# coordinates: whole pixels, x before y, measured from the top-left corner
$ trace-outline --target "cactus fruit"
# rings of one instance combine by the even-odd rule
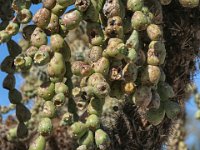
[[[32,18],[32,14],[30,10],[28,9],[23,9],[17,14],[17,18],[18,22],[23,23],[21,24],[26,24],[30,22]]]
[[[199,0],[179,0],[180,4],[184,7],[193,8],[198,6],[199,4]]]
[[[88,130],[88,129],[87,125],[81,122],[76,122],[72,124],[71,127],[72,132],[75,138],[81,138]]]
[[[44,136],[41,135],[37,137],[30,146],[29,149],[30,150],[44,150],[46,145],[46,140]]]
[[[56,4],[56,0],[42,0],[43,6],[45,8],[49,9],[49,10],[53,8]]]
[[[83,135],[84,136],[80,138],[79,143],[81,145],[85,145],[89,148],[91,148],[94,144],[94,136],[93,132],[89,130],[90,131],[88,131]]]
[[[35,29],[31,36],[31,45],[37,47],[38,48],[43,45],[46,45],[47,43],[47,37],[43,30],[40,28],[39,27],[35,28]]]
[[[53,128],[52,124],[51,119],[47,118],[43,118],[39,123],[38,128],[38,133],[39,131],[40,135],[45,136],[51,135],[49,134],[51,133]]]
[[[42,115],[45,117],[51,118],[55,117],[56,113],[56,108],[52,101],[47,101],[44,103]]]
[[[142,0],[128,0],[127,3],[127,9],[133,11],[133,12],[138,11],[140,11],[144,5],[144,1]]]
[[[100,120],[98,116],[93,114],[89,116],[88,116],[86,120],[86,124],[90,130],[94,131],[100,127]]]
[[[44,83],[39,87],[38,92],[38,96],[39,96],[45,100],[51,100],[53,97],[55,93],[55,84],[50,82],[45,82],[47,83]]]
[[[97,129],[99,130],[96,130],[95,135],[95,142],[98,148],[101,149],[105,149],[109,147],[110,143],[110,139],[106,132],[101,129]]]

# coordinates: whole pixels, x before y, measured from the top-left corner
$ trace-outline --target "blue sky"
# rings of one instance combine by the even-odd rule
[[[186,128],[193,133],[186,139],[186,143],[190,145],[191,143],[195,142],[196,146],[198,147],[197,150],[200,146],[200,145],[198,141],[200,140],[200,121],[198,121],[194,119],[194,115],[197,109],[196,105],[194,102],[193,98],[192,98],[186,103],[187,115],[189,119],[193,121],[191,122],[194,123]],[[0,85],[1,83],[0,90],[0,105],[2,106],[9,105],[8,95],[8,91],[2,88],[2,83],[4,79],[7,74],[0,71]],[[8,55],[7,47],[6,44],[1,44],[0,47],[0,63],[2,62],[4,58]],[[19,88],[23,81],[22,77],[18,74],[15,75],[16,79],[16,88],[20,89]],[[194,81],[197,85],[200,92],[200,76],[199,74],[194,77]],[[41,4],[37,5],[33,5],[31,6],[31,10],[33,13],[34,14],[40,7],[41,9]],[[21,39],[21,35],[17,34],[19,35],[17,35],[12,38],[16,41],[18,41]],[[71,9],[72,7],[71,7],[67,9],[67,11]]]

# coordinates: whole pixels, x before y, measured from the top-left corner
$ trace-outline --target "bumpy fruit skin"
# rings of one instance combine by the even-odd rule
[[[61,52],[61,51],[65,46],[66,43],[61,35],[57,34],[53,34],[55,35],[51,35],[50,40],[50,45],[53,51],[56,52]]]
[[[133,97],[133,100],[137,106],[144,107],[144,108],[148,107],[148,106],[150,103],[152,99],[152,95],[151,88],[146,86],[142,86],[138,88],[137,88],[135,93]]]
[[[34,46],[29,47],[26,51],[26,55],[29,56],[33,58],[35,54],[38,50],[38,48]]]
[[[81,138],[88,130],[88,129],[87,125],[81,122],[76,122],[72,124],[71,127],[72,132],[75,138]]]
[[[84,62],[80,61],[76,61],[74,62],[73,63],[71,67],[72,71],[72,72],[74,75],[81,76],[88,76],[93,73],[93,70],[91,66]]]
[[[160,78],[160,73],[161,75],[160,70],[160,68],[156,66],[148,65],[143,71],[141,77],[141,83],[144,85],[156,85],[158,82]]]
[[[16,114],[17,118],[20,122],[24,122],[28,121],[31,117],[31,114],[28,108],[22,104],[17,104],[16,107]]]
[[[147,27],[149,23],[148,17],[141,11],[136,11],[133,15],[131,21],[131,22],[133,29],[140,31],[142,30],[146,30]]]
[[[72,124],[74,121],[74,119],[73,114],[72,114],[68,112],[64,114],[60,123],[61,126],[72,125]]]
[[[55,84],[51,82],[48,82],[44,83],[39,87],[38,92],[38,96],[39,96],[45,100],[51,100],[53,97],[55,93]]]
[[[159,109],[157,109],[153,108],[147,111],[146,118],[150,123],[156,126],[161,123],[165,116],[165,110],[163,105],[160,105]]]
[[[126,46],[129,48],[132,48],[136,50],[137,52],[139,48],[139,32],[137,30],[133,30],[131,35],[130,36],[127,40],[126,42]]]
[[[171,101],[166,101],[164,104],[164,109],[165,107],[166,114],[169,119],[176,119],[178,115],[179,113],[180,115],[181,110],[180,105],[179,107],[178,103]]]
[[[135,81],[137,78],[138,73],[137,66],[133,63],[127,63],[127,65],[123,68],[122,73],[122,77],[126,79],[127,80],[131,81]]]
[[[96,146],[100,149],[105,149],[109,147],[110,143],[110,139],[107,133],[101,129],[98,129],[95,133],[95,140]]]
[[[5,31],[3,30],[1,31],[0,32],[0,44],[3,43],[8,42],[9,41],[11,36]]]
[[[51,14],[50,10],[49,10],[45,8],[40,8],[42,9],[39,9],[33,17],[33,22],[39,27],[43,29],[49,24],[51,16]]]
[[[49,34],[54,34],[59,32],[59,20],[58,16],[52,13],[51,12],[51,16],[48,26],[45,28],[51,33]]]
[[[184,7],[193,8],[198,6],[199,4],[199,0],[179,0],[180,4]]]
[[[93,46],[90,51],[89,56],[90,61],[95,62],[99,60],[102,56],[102,52],[103,52],[102,48],[99,46]]]
[[[47,101],[44,103],[43,110],[43,115],[44,117],[53,118],[56,114],[56,108],[52,101]]]
[[[56,94],[60,93],[64,93],[66,96],[68,94],[68,90],[69,90],[67,85],[65,83],[61,82],[57,82],[56,84],[55,82],[55,92]]]
[[[21,24],[26,24],[30,22],[32,18],[32,14],[30,10],[26,9],[22,9],[17,15],[17,18],[18,22],[23,23]]]
[[[94,145],[94,136],[93,132],[89,130],[87,133],[85,133],[83,137],[81,137],[78,143],[80,144],[78,145],[85,145],[89,148]]]
[[[54,55],[50,61],[47,68],[48,75],[51,77],[63,77],[66,71],[66,67],[64,59],[62,54],[57,52],[55,52]]]
[[[81,12],[83,12],[87,10],[90,5],[90,0],[76,0],[75,3],[75,5],[76,9],[80,11]]]
[[[52,10],[51,8],[51,12],[58,16],[59,16],[63,15],[64,11],[65,13],[66,7],[63,6],[58,4],[57,2],[56,4],[53,8]]]
[[[115,0],[109,1],[111,0],[106,0],[104,5],[103,7],[103,11],[104,15],[108,18],[110,18],[114,16],[118,16],[122,18],[124,18],[125,14],[125,7],[123,3],[122,4],[122,0]]]
[[[45,8],[49,9],[49,10],[53,8],[56,4],[56,0],[42,0],[43,6]]]
[[[18,43],[21,48],[23,52],[27,50],[28,49],[30,45],[30,41],[23,39],[21,39]]]
[[[94,72],[99,73],[100,73],[105,76],[108,74],[109,70],[109,68],[110,64],[108,59],[104,57],[100,58],[99,60],[93,64],[93,66]]]
[[[11,103],[15,104],[19,104],[20,103],[22,99],[22,95],[21,94],[17,89],[12,89],[14,90],[10,90],[8,96]]]
[[[58,107],[61,106],[66,102],[66,98],[64,94],[63,93],[59,93],[57,94],[53,97],[53,101],[54,105]]]
[[[43,45],[46,45],[47,43],[47,37],[43,30],[40,28],[39,27],[35,28],[35,29],[31,36],[31,45],[37,47],[38,48]]]
[[[33,144],[32,142],[29,148],[29,150],[44,150],[46,146],[46,140],[44,136],[41,135],[37,137],[33,142]]]
[[[52,133],[53,126],[50,118],[42,118],[40,122],[39,123],[38,127],[38,131],[41,135],[46,136],[50,135],[51,131]]]
[[[24,56],[20,55],[16,57],[14,61],[14,65],[18,68],[23,68],[25,65],[25,61]]]
[[[19,25],[16,23],[10,22],[8,26],[7,26],[5,30],[8,34],[12,36],[17,34],[19,30]]]
[[[78,26],[81,20],[82,20],[82,16],[81,12],[77,10],[72,10],[74,11],[71,11],[63,15],[62,20],[62,22],[65,26],[67,30],[71,30]]]
[[[100,120],[98,116],[93,114],[89,116],[88,116],[86,120],[86,124],[90,130],[91,129],[93,131],[94,131],[100,127]]]
[[[32,66],[33,61],[31,57],[27,56],[25,58],[24,56],[25,64],[23,68],[20,69],[27,71],[25,70],[29,70]]]
[[[12,74],[8,74],[3,81],[3,88],[4,88],[8,90],[14,90],[16,82],[15,76]]]
[[[127,3],[127,9],[133,11],[133,12],[138,11],[140,11],[144,5],[144,0],[128,0]]]
[[[154,24],[150,24],[147,28],[147,32],[148,36],[150,39],[150,40],[155,41],[161,40],[163,36],[162,30],[161,29],[158,25]]]
[[[136,89],[136,86],[133,81],[125,81],[122,85],[122,91],[126,94],[130,95],[134,93]]]
[[[159,93],[161,100],[162,101],[166,101],[170,98],[174,97],[175,94],[174,93],[173,89],[168,83],[164,82],[159,82],[158,85],[157,92]]]

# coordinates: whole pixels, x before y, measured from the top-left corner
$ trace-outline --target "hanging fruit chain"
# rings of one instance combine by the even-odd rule
[[[109,97],[113,97],[120,101],[125,101],[125,97],[129,97],[134,104],[145,111],[145,116],[148,121],[155,126],[161,123],[166,115],[170,119],[175,119],[180,112],[179,104],[172,99],[175,96],[172,88],[165,80],[165,76],[163,68],[167,51],[164,44],[162,25],[158,24],[158,21],[149,4],[155,5],[153,6],[168,5],[172,0],[163,0],[152,2],[147,2],[143,0],[127,0],[127,2],[118,0],[42,0],[43,7],[33,15],[29,9],[31,5],[40,3],[41,1],[19,0],[6,1],[5,5],[9,5],[11,9],[6,10],[1,8],[0,18],[2,19],[0,31],[0,43],[7,42],[9,54],[1,64],[1,70],[8,73],[3,83],[3,87],[9,91],[9,99],[12,104],[16,104],[16,115],[19,121],[17,132],[18,138],[24,138],[29,133],[25,123],[31,118],[30,111],[21,103],[22,97],[21,93],[15,88],[15,79],[14,74],[16,71],[23,72],[29,71],[32,65],[41,66],[47,66],[48,80],[41,84],[37,91],[37,95],[45,101],[42,112],[42,117],[38,125],[38,131],[39,135],[30,146],[28,150],[41,150],[45,149],[46,141],[45,137],[50,135],[53,129],[52,120],[61,106],[68,104],[68,111],[63,116],[62,122],[66,125],[71,125],[71,131],[79,144],[78,150],[95,148],[104,149],[108,149],[111,141],[108,135],[101,127],[101,118],[105,101]],[[87,22],[87,32],[89,39],[90,52],[89,53],[89,60],[70,62],[71,53],[70,49],[65,39],[68,31],[76,28],[83,19]],[[87,110],[84,116],[77,117],[76,111],[71,104],[73,101],[71,79],[70,73],[81,77],[80,87],[80,93],[87,101]],[[199,5],[199,0],[179,0],[180,4],[184,7],[192,8]],[[25,25],[22,30],[23,38],[18,44],[10,38],[19,32],[20,28],[24,23]],[[75,8],[66,13],[66,9],[73,4]],[[2,16],[8,11],[7,17]],[[27,24],[32,20],[34,24]],[[117,86],[119,92],[115,92]],[[12,10],[16,13],[15,17]],[[50,36],[50,42],[47,41]]]

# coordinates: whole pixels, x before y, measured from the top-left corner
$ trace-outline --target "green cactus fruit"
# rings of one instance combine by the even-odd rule
[[[61,82],[57,82],[56,84],[55,82],[55,92],[56,94],[60,93],[64,93],[66,96],[68,94],[68,90],[69,90],[67,85],[65,83]]]
[[[89,41],[92,45],[97,46],[101,46],[103,44],[104,40],[104,35],[101,29],[101,25],[98,23],[91,23],[87,24],[87,34],[89,38]]]
[[[77,27],[82,19],[82,15],[80,11],[76,10],[72,10],[72,11],[65,13],[62,17],[62,22],[64,26],[65,24],[65,26],[67,30],[71,30]]]
[[[106,81],[101,73],[94,73],[88,78],[88,82],[87,80],[89,86],[94,86],[99,83],[102,82],[106,82]]]
[[[128,56],[127,56],[130,61],[134,63],[135,62],[137,61],[137,57],[138,57],[137,51],[133,48],[129,48],[128,51]]]
[[[159,93],[161,100],[161,101],[165,101],[169,99],[170,98],[174,97],[175,95],[173,89],[168,83],[164,82],[160,82],[158,83],[157,92]]]
[[[34,31],[31,36],[31,45],[37,47],[38,48],[43,45],[46,45],[47,43],[47,36],[43,30],[41,28],[37,27]]]
[[[93,70],[91,66],[84,62],[80,61],[77,61],[73,62],[71,67],[72,71],[73,74],[79,76],[88,76],[93,73]]]
[[[33,61],[31,57],[27,56],[24,57],[25,63],[24,67],[21,68],[21,69],[26,71],[27,70],[31,68],[32,66]]]
[[[88,130],[88,129],[87,125],[79,121],[80,122],[76,122],[71,125],[71,130],[75,138],[79,138],[78,139],[82,137]]]
[[[150,39],[150,40],[155,41],[161,40],[163,36],[163,34],[160,26],[159,26],[155,24],[150,24],[147,28],[147,34]]]
[[[14,57],[18,56],[21,52],[22,50],[20,46],[19,47],[18,43],[11,39],[11,40],[8,41],[7,44],[8,51],[10,55],[10,56]]]
[[[45,64],[49,63],[50,59],[50,56],[48,52],[47,51],[43,51],[39,50],[35,53],[33,60],[34,58],[34,63],[40,66],[47,65]]]
[[[78,143],[80,144],[78,145],[85,145],[89,148],[93,146],[94,144],[94,136],[93,132],[89,130],[90,131],[86,131],[88,132],[84,134],[83,137],[80,138]]]
[[[15,76],[12,74],[8,74],[3,81],[3,88],[4,88],[10,91],[10,90],[14,90],[16,82]]]
[[[38,128],[38,132],[41,134],[39,135],[46,136],[50,135],[53,129],[53,126],[50,118],[46,118],[46,116],[44,119],[43,117],[39,123]]]
[[[95,141],[96,145],[98,148],[104,150],[102,149],[107,149],[110,145],[111,141],[107,133],[101,129],[97,129],[99,130],[96,130],[95,135]]]
[[[19,30],[19,24],[12,22],[10,22],[6,28],[5,30],[8,34],[12,36],[17,34]]]
[[[16,139],[17,137],[17,128],[15,127],[16,128],[11,128],[9,129],[7,134],[6,137],[8,141],[12,141]]]
[[[147,16],[141,11],[136,11],[133,15],[131,21],[131,22],[133,29],[138,30],[136,31],[146,30],[147,26],[149,25],[149,21]]]
[[[144,0],[127,0],[127,9],[134,12],[136,11],[140,11],[144,5]]]
[[[95,62],[97,62],[102,56],[103,49],[99,46],[92,46],[91,51],[90,49],[89,57],[90,61]]]
[[[149,105],[148,106],[149,109],[158,109],[160,106],[160,98],[159,94],[155,91],[152,91],[152,99]]]
[[[43,6],[43,7],[48,9],[51,10],[56,4],[56,0],[42,0]]]
[[[163,120],[165,116],[165,110],[163,105],[160,105],[159,109],[157,109],[153,108],[147,111],[146,118],[149,122],[155,126],[159,125]]]
[[[12,74],[15,72],[14,63],[14,58],[10,56],[6,56],[8,57],[4,57],[6,58],[2,61],[1,66],[1,71]]]
[[[132,48],[136,50],[137,52],[139,48],[139,34],[137,30],[133,30],[132,34],[130,36],[127,40],[126,45],[128,48]]]
[[[106,82],[101,82],[97,83],[93,88],[93,91],[95,95],[99,98],[102,98],[106,96],[110,93],[110,87],[108,83]]]
[[[17,104],[16,107],[16,114],[17,118],[20,122],[24,122],[28,121],[31,117],[31,114],[28,108],[22,104]]]
[[[92,115],[93,114],[99,116],[101,115],[102,111],[102,101],[100,99],[93,97],[92,97],[87,107],[87,110],[88,114]]]
[[[89,115],[86,120],[86,124],[90,130],[94,131],[98,129],[99,127],[100,129],[100,120],[98,116],[94,114],[90,115]]]
[[[122,18],[124,18],[125,14],[125,7],[122,0],[111,0],[113,1],[106,0],[104,5],[103,7],[103,11],[104,15],[108,18],[110,18],[114,16],[118,16]]]
[[[58,4],[62,6],[67,7],[75,3],[75,0],[56,0]]]
[[[74,121],[74,117],[73,114],[72,114],[68,112],[66,113],[62,116],[62,118],[60,124],[62,126],[72,125]]]
[[[76,0],[75,2],[75,6],[78,11],[83,12],[87,10],[90,5],[90,0]]]
[[[26,51],[28,49],[30,45],[30,41],[23,39],[21,39],[18,43],[22,50],[22,52]]]
[[[158,82],[160,78],[161,72],[160,73],[160,68],[156,66],[149,65],[147,66],[146,66],[142,72],[141,77],[141,83],[144,85],[156,85]]]
[[[20,138],[25,138],[28,134],[28,129],[26,125],[22,122],[21,121],[18,125],[17,130],[17,137]]]
[[[46,45],[42,45],[41,47],[40,45],[39,51],[44,51],[49,53],[50,54],[54,53],[53,52],[52,48],[50,47],[52,46]]]
[[[31,144],[28,150],[45,150],[46,144],[46,140],[44,136],[41,135],[37,137]]]
[[[180,4],[184,7],[191,8],[197,7],[199,4],[199,0],[179,0]]]
[[[109,39],[107,48],[104,50],[104,53],[110,57],[114,57],[114,58],[122,60],[120,59],[122,59],[126,56],[128,55],[128,51],[126,47],[125,46],[125,45],[121,39],[117,38],[112,38],[110,39]]]
[[[195,118],[198,120],[200,120],[200,110],[197,110],[196,114],[195,112]]]
[[[26,51],[26,55],[33,58],[36,53],[38,50],[38,48],[34,46],[30,46]]]
[[[17,20],[19,23],[26,24],[30,22],[32,18],[32,12],[28,9],[22,9],[17,15]]]
[[[51,16],[50,21],[47,27],[45,28],[51,33],[49,34],[54,34],[59,32],[59,20],[58,16],[52,13],[51,12]]]
[[[132,99],[136,105],[142,107],[147,108],[150,103],[151,103],[152,97],[152,92],[150,87],[144,86],[139,87],[137,88],[135,93],[132,98]]]
[[[1,32],[0,30],[0,44],[3,43],[8,42],[10,40],[11,36],[12,35],[9,35],[6,31],[2,30]]]
[[[109,70],[109,68],[110,64],[108,59],[104,57],[101,57],[97,62],[93,63],[93,66],[94,72],[99,73],[100,73],[105,76],[108,74]]]
[[[57,2],[56,4],[51,10],[51,12],[58,16],[58,17],[61,16],[62,16],[66,9],[66,7],[58,4]]]
[[[50,10],[49,10],[45,8],[42,8],[38,10],[33,17],[33,19],[32,19],[35,24],[40,28],[42,29],[46,28],[50,21],[51,15],[51,14]]]
[[[58,107],[63,105],[66,101],[66,97],[63,93],[59,93],[57,94],[53,97],[53,101],[54,105]]]
[[[38,96],[44,99],[45,100],[50,100],[54,97],[55,91],[55,84],[51,82],[46,82],[42,84],[38,89]]]
[[[108,19],[107,24],[108,24],[106,28],[105,27],[105,32],[108,37],[111,38],[115,38],[115,37],[120,39],[124,39],[124,32],[122,24],[123,25],[122,19],[118,16],[114,16],[114,17]]]
[[[18,68],[23,68],[24,67],[26,62],[24,58],[24,56],[20,55],[18,55],[14,60],[14,65]]]
[[[149,45],[149,49],[147,53],[147,63],[151,65],[162,65],[164,63],[166,55],[166,51],[165,47],[163,43],[159,41],[152,41]]]
[[[31,38],[31,36],[37,26],[35,25],[26,25],[25,28],[24,26],[22,30],[23,36],[24,39],[29,41]]]
[[[12,4],[12,8],[16,11],[19,11],[26,8],[29,9],[31,5],[31,1],[29,0],[14,0]]]
[[[53,102],[51,101],[46,101],[43,106],[43,110],[42,114],[44,117],[53,118],[55,117],[56,113],[56,108]]]
[[[135,81],[137,78],[138,73],[137,66],[133,63],[127,63],[127,65],[123,68],[122,73],[122,77],[127,80]]]
[[[164,109],[165,107],[166,114],[169,119],[176,119],[180,113],[181,111],[181,109],[178,103],[171,101],[166,101],[164,104]]]
[[[66,47],[65,46],[66,43],[64,39],[61,35],[57,34],[53,34],[55,35],[51,35],[50,40],[50,45],[53,51],[56,52],[61,52],[62,49]]]
[[[75,150],[88,150],[88,149],[86,145],[82,145],[76,148],[78,149]]]
[[[109,114],[107,115],[112,114],[116,113],[116,110],[117,112],[121,104],[121,101],[119,99],[110,97],[111,96],[107,96],[106,98],[105,96],[105,103],[103,105],[103,110],[102,108],[103,114]]]
[[[22,95],[21,94],[17,89],[12,89],[14,90],[9,90],[9,94],[8,95],[9,99],[12,104],[19,104],[20,103],[22,99]]]
[[[61,54],[57,52],[55,52],[54,55],[50,61],[47,68],[48,75],[51,77],[63,77],[66,72],[66,67],[64,59],[62,54]]]
[[[171,0],[160,0],[160,3],[163,5],[168,5],[173,1]]]

